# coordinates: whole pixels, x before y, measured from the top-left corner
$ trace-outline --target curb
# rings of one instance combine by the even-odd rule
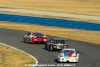
[[[14,47],[8,45],[4,43],[1,43],[0,41],[0,44],[7,46],[8,46],[19,51],[28,55],[35,60],[35,64],[31,66],[34,67],[38,65],[38,60],[33,56],[21,50]]]

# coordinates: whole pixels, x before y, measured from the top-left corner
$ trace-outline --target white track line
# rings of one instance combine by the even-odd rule
[[[7,8],[0,8],[0,10],[4,11],[17,12],[22,13],[35,14],[45,15],[54,16],[66,17],[75,18],[87,19],[96,20],[100,20],[100,16],[91,16],[83,15],[71,14],[59,13],[53,12],[49,12],[43,11],[33,10],[21,9]]]
[[[2,43],[0,42],[1,45],[9,46],[10,47],[17,50],[26,54],[33,58],[35,60],[35,64],[30,66],[34,67],[38,65],[38,60],[33,56],[21,50],[11,46],[4,43]]]

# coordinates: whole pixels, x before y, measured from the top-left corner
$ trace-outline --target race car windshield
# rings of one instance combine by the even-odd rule
[[[43,34],[39,33],[34,33],[36,34],[33,33],[34,36],[45,36]]]
[[[74,53],[74,51],[72,50],[63,50],[62,53],[67,53],[65,52],[69,53],[68,52]]]

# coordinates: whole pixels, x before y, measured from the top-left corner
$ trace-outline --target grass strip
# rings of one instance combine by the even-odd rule
[[[23,53],[8,46],[1,46],[1,43],[0,46],[0,53],[1,57],[0,58],[2,61],[0,63],[0,67],[32,67],[30,66],[25,66],[25,64],[35,64],[35,63],[34,59],[27,55]]]

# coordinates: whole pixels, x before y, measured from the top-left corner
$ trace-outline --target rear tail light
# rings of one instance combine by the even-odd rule
[[[60,54],[60,57],[63,57],[63,54]]]
[[[47,39],[44,39],[44,41],[47,41]]]

